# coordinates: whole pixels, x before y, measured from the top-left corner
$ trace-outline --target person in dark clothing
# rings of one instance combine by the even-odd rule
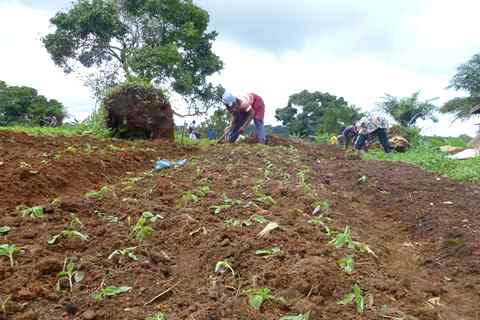
[[[343,147],[346,149],[350,146],[354,147],[358,135],[358,131],[355,125],[352,125],[348,127],[343,131],[342,136]]]

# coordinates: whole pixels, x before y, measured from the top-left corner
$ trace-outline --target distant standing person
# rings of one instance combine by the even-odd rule
[[[383,148],[386,153],[390,153],[391,149],[387,133],[387,127],[388,127],[386,119],[378,116],[366,116],[357,122],[358,132],[358,137],[355,144],[355,149],[360,150],[364,148],[369,135],[373,136],[377,135]]]
[[[250,93],[243,96],[235,96],[226,90],[222,98],[224,104],[231,115],[230,125],[227,130],[226,140],[231,143],[235,142],[238,138],[241,132],[245,130],[250,125],[252,118],[255,126],[255,134],[256,138],[259,143],[265,143],[266,137],[264,122],[265,107],[263,99],[258,95],[254,93]]]

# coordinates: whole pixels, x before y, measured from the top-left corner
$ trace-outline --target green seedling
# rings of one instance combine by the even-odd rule
[[[264,302],[268,302],[282,305],[286,305],[287,301],[282,297],[277,297],[273,295],[270,289],[266,288],[262,288],[258,289],[253,289],[247,290],[244,292],[249,298],[249,302],[251,306],[255,309],[259,311],[261,308]]]
[[[362,314],[364,311],[364,297],[363,297],[361,288],[356,283],[352,288],[352,292],[346,295],[345,296],[342,300],[338,301],[337,300],[337,304],[344,305],[350,304],[350,303],[354,302],[356,306],[356,309],[359,314]]]
[[[235,219],[233,218],[231,218],[224,221],[224,223],[228,225],[235,226],[245,226],[247,227],[252,225],[253,224],[251,220],[249,219],[245,220]]]
[[[17,253],[21,252],[21,249],[16,247],[16,245],[12,244],[14,245],[3,244],[5,245],[0,245],[0,256],[4,256],[9,258],[10,262],[10,266],[13,268],[15,263],[14,258],[14,257]]]
[[[1,298],[0,299],[0,308],[2,311],[3,316],[6,320],[7,318],[7,305],[10,301],[11,299],[11,295],[7,295],[5,299]]]
[[[103,186],[99,191],[92,191],[85,194],[86,197],[90,199],[102,200],[104,197],[110,190],[107,186]]]
[[[377,258],[379,258],[378,257],[372,249],[367,245],[366,244],[354,241],[355,242],[353,242],[355,246],[359,251],[363,253],[367,253],[372,255]]]
[[[221,260],[216,263],[215,269],[215,273],[219,273],[221,274],[225,273],[226,270],[229,270],[232,274],[233,277],[235,277],[235,273],[233,268],[228,260]]]
[[[71,292],[73,291],[73,287],[74,283],[78,283],[82,281],[84,279],[85,275],[84,271],[79,271],[74,263],[70,261],[67,257],[64,262],[63,269],[62,271],[57,274],[57,278],[58,278],[56,286],[56,288],[59,292],[61,289],[61,281],[64,280],[68,280],[69,287]]]
[[[62,238],[73,238],[77,237],[81,239],[83,241],[87,241],[89,237],[85,235],[76,230],[68,229],[64,230],[60,233],[55,235],[51,238],[48,240],[48,244],[51,245],[55,244]]]
[[[268,206],[272,206],[276,204],[276,201],[270,196],[264,195],[262,195],[255,199],[256,202],[259,202],[264,204]]]
[[[154,315],[149,316],[144,320],[167,320],[166,316],[162,313],[158,313]]]
[[[223,210],[231,208],[233,206],[230,204],[224,204],[222,205],[210,206],[210,209],[213,209],[215,215],[219,215],[221,212]]]
[[[157,221],[159,219],[163,218],[163,217],[157,214],[156,215],[150,212],[144,212],[132,229],[131,234],[135,236],[135,237],[138,241],[143,242],[145,238],[153,234],[154,230],[155,231],[152,227],[148,226],[148,223]]]
[[[352,255],[349,255],[337,261],[337,263],[343,271],[347,273],[347,274],[351,274],[354,270],[354,259]]]
[[[137,256],[134,253],[134,249],[135,251],[136,247],[128,247],[130,248],[120,249],[116,250],[111,253],[108,258],[110,260],[114,257],[116,256],[127,257],[135,261],[137,261],[139,260]]]
[[[131,290],[131,287],[125,286],[118,287],[112,286],[103,288],[101,288],[92,294],[92,298],[98,301],[105,299],[103,298],[119,295],[123,293],[125,293]]]
[[[336,248],[339,249],[345,246],[346,246],[351,249],[355,249],[355,246],[352,240],[349,226],[346,226],[346,227],[343,233],[340,233],[332,240],[328,243],[335,245]]]
[[[0,227],[0,235],[5,236],[6,236],[11,229],[11,228],[7,226],[2,226],[4,227]]]
[[[302,314],[295,316],[284,316],[279,319],[280,320],[309,320],[311,312],[310,311],[303,314]]]
[[[44,208],[40,206],[28,207],[22,206],[17,207],[17,208],[21,213],[22,217],[39,218],[43,218],[44,216]]]
[[[264,258],[269,258],[274,255],[282,251],[281,250],[279,247],[272,247],[272,248],[256,250],[255,254],[258,255],[266,257]]]
[[[364,176],[360,177],[357,181],[358,184],[364,184],[368,183],[368,178],[367,176]]]
[[[71,213],[71,217],[70,224],[69,222],[70,227],[75,228],[77,226],[83,227],[83,224],[79,218],[73,213]]]
[[[265,224],[269,222],[270,221],[263,216],[261,215],[253,215],[250,219],[256,222],[261,224]]]
[[[107,222],[108,223],[118,223],[119,220],[118,217],[110,215],[108,215],[104,213],[99,211],[95,211],[95,213],[97,216],[99,218]]]

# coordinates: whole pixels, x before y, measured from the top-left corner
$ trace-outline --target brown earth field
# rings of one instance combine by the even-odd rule
[[[244,144],[189,147],[159,142],[100,140],[88,136],[66,137],[39,137],[0,130],[0,225],[12,228],[0,237],[0,245],[14,244],[23,250],[15,254],[13,268],[8,257],[0,256],[0,319],[144,319],[161,311],[169,319],[201,320],[242,319],[276,319],[310,313],[310,319],[480,320],[480,185],[459,183],[403,163],[351,160],[333,146],[317,146],[273,138],[267,146]],[[362,289],[364,313],[357,312],[355,302],[344,305],[338,304],[355,286]],[[69,282],[58,278],[67,258],[79,272],[70,292]],[[154,161],[160,159],[187,159],[187,165],[153,172]],[[258,288],[271,291],[258,311],[249,304]],[[339,260],[348,256],[355,262],[353,272],[348,273],[340,267]],[[44,217],[32,218],[24,208],[43,206]],[[129,287],[127,292],[109,297],[107,287]],[[118,255],[109,258],[114,251],[132,247],[133,257]],[[156,218],[146,220],[142,228],[140,218],[147,211]],[[262,256],[256,250],[278,248]],[[261,231],[273,222],[275,228],[260,235]],[[58,234],[62,234],[53,245],[47,242]],[[217,272],[217,262],[228,261]],[[308,319],[300,316],[285,319]]]

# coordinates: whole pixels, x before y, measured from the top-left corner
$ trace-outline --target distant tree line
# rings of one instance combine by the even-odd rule
[[[4,81],[0,81],[0,125],[25,124],[29,125],[52,126],[61,125],[66,115],[65,109],[62,103],[54,99],[47,99],[44,95],[39,95],[36,89],[24,86],[8,86]]]

